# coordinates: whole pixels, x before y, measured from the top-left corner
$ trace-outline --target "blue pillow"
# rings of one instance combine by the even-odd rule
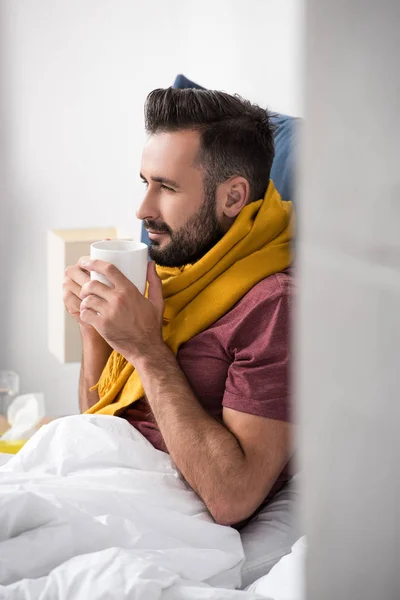
[[[275,127],[274,139],[275,147],[275,156],[272,164],[270,177],[273,181],[283,200],[293,200],[293,183],[295,167],[295,157],[297,134],[297,127],[300,119],[285,115],[273,113],[271,119],[272,122]],[[188,79],[184,75],[180,74],[176,78],[173,87],[179,89],[193,88],[200,89],[207,89]],[[142,242],[149,243],[146,231],[142,227]]]

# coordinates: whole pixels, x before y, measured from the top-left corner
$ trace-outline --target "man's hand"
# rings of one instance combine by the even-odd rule
[[[90,272],[81,265],[91,259],[87,256],[81,258],[78,264],[68,267],[65,272],[65,278],[63,284],[63,297],[66,310],[79,325],[82,339],[82,359],[79,388],[79,403],[81,412],[84,412],[99,401],[98,391],[89,389],[97,383],[112,350],[108,344],[92,326],[81,319],[82,288],[90,282]]]
[[[82,301],[80,305],[80,321],[95,328],[108,344],[133,364],[139,358],[148,354],[157,343],[163,344],[162,335],[162,321],[164,305],[161,282],[158,276],[153,262],[149,263],[147,271],[147,278],[149,285],[149,299],[145,298],[131,282],[112,264],[98,260],[84,260],[80,262],[81,268],[90,271],[95,271],[105,276],[113,287],[109,287],[98,281],[89,281],[83,285],[80,295]]]
[[[80,317],[81,291],[82,287],[90,281],[90,273],[80,265],[81,261],[84,262],[90,260],[90,257],[82,257],[77,265],[69,266],[65,271],[65,277],[63,283],[63,298],[65,307],[67,311],[76,322],[83,327],[92,329],[92,327],[81,321]]]

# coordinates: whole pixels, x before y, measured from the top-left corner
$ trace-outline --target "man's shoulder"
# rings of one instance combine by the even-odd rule
[[[263,279],[250,289],[236,306],[241,305],[242,308],[249,307],[261,304],[268,304],[277,300],[283,297],[289,297],[293,294],[294,288],[293,273],[292,269],[287,269],[286,271],[280,272],[267,277]]]
[[[216,328],[226,331],[231,335],[235,332],[238,333],[243,330],[253,331],[263,323],[272,319],[279,319],[283,318],[287,319],[291,308],[291,300],[293,293],[293,272],[289,269],[285,271],[277,273],[265,278],[252,287],[231,309],[209,329],[213,330]]]

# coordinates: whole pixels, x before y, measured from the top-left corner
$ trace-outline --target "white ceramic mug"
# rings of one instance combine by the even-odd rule
[[[92,259],[99,259],[113,264],[135,285],[143,295],[146,287],[146,279],[148,255],[148,248],[146,244],[129,240],[105,240],[91,244],[90,255]],[[110,287],[112,287],[106,277],[91,270],[91,279],[99,281]]]

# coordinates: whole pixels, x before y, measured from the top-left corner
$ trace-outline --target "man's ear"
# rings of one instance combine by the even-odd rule
[[[236,218],[244,206],[249,202],[250,192],[249,182],[243,177],[235,176],[222,184],[219,191],[220,198],[219,199],[220,209],[223,217],[230,219]]]

